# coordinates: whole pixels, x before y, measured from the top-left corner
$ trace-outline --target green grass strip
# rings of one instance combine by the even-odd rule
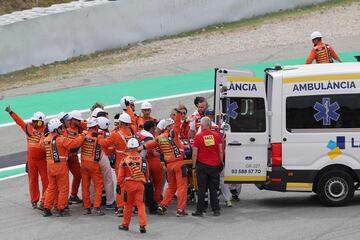
[[[0,101],[0,124],[8,123],[12,121],[8,114],[3,110],[7,105],[11,105],[12,109],[25,119],[30,118],[34,112],[41,111],[48,115],[53,115],[64,110],[66,112],[75,109],[88,109],[94,103],[98,101],[108,105],[117,104],[122,96],[129,95],[135,96],[139,100],[168,96],[212,89],[214,78],[214,69],[207,69],[207,70],[188,73],[169,76],[163,76],[154,78],[140,79],[112,84],[84,87],[74,88],[66,90],[42,93],[32,95],[6,99]],[[263,70],[268,67],[272,67],[276,64],[285,65],[296,65],[305,63],[304,58],[290,60],[243,65],[235,68],[248,69],[254,71],[257,77],[262,77],[264,74]],[[347,53],[339,54],[340,58],[344,61],[353,62],[356,55],[360,55],[360,52],[351,52]]]

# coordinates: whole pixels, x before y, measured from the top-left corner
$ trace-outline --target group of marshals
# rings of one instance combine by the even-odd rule
[[[135,114],[135,98],[126,95],[120,101],[122,113],[114,116],[114,129],[109,130],[110,122],[109,117],[102,104],[96,103],[92,108],[91,117],[85,120],[77,109],[67,113],[62,112],[46,123],[44,113],[35,112],[30,123],[25,123],[9,106],[5,109],[25,133],[27,142],[27,164],[29,183],[30,200],[32,207],[41,209],[45,218],[55,214],[61,217],[70,215],[69,204],[82,202],[85,215],[100,216],[105,214],[101,207],[103,189],[106,194],[106,209],[115,209],[116,216],[123,217],[119,230],[128,230],[132,213],[137,212],[139,216],[140,232],[146,233],[146,214],[144,198],[151,214],[165,215],[176,193],[177,205],[176,216],[180,217],[187,216],[186,208],[188,195],[189,174],[196,176],[199,188],[199,199],[196,212],[191,215],[201,216],[206,210],[208,204],[206,199],[209,191],[211,207],[215,217],[220,214],[219,198],[220,174],[223,164],[223,137],[220,133],[220,128],[210,121],[214,114],[208,107],[206,99],[202,97],[195,98],[194,103],[197,109],[191,116],[187,116],[187,108],[182,104],[172,110],[169,118],[159,121],[151,115],[152,105],[148,102],[142,103],[140,117]],[[193,172],[184,164],[185,152],[193,151]],[[40,196],[38,177],[40,175],[42,185],[42,196]],[[76,195],[81,182],[82,200]],[[230,192],[229,185],[222,184],[221,189],[225,188],[225,192]],[[69,171],[73,175],[71,187],[69,180]],[[225,206],[231,207],[229,198]],[[115,181],[114,183],[112,167],[115,171]]]

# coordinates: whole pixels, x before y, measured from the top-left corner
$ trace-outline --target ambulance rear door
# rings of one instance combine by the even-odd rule
[[[222,124],[226,140],[225,145],[225,174],[224,178],[226,183],[258,183],[265,182],[266,178],[268,158],[268,146],[269,138],[268,133],[267,106],[265,84],[264,79],[255,77],[251,72],[247,72],[235,70],[218,69],[216,75],[216,83],[222,83],[222,88],[219,94],[219,112],[221,112]]]

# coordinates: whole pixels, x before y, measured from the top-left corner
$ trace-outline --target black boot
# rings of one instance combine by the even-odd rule
[[[73,196],[71,195],[69,198],[69,203],[73,204],[72,203],[78,204],[83,202],[82,201],[77,195]]]
[[[84,215],[91,215],[91,209],[90,208],[86,208],[85,210],[84,208]]]
[[[120,225],[118,227],[119,230],[128,231],[129,229],[129,227],[128,226]]]
[[[102,209],[98,208],[94,208],[93,211],[93,215],[98,216],[102,216],[106,214],[100,210]]]
[[[140,233],[146,233],[146,229],[145,226],[140,226],[140,227],[139,231],[140,229]]]
[[[45,217],[47,217],[52,216],[51,210],[46,208],[44,208],[43,215]]]
[[[35,209],[37,209],[38,205],[37,207],[37,202],[33,202],[32,204],[32,208]]]
[[[65,217],[70,216],[70,213],[69,212],[64,210],[65,209],[61,209],[61,211],[60,209],[57,215],[57,217]]]

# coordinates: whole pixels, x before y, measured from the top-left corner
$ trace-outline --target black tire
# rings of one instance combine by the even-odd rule
[[[353,198],[355,189],[353,180],[347,172],[339,170],[334,170],[328,172],[321,176],[317,186],[317,192],[321,202],[326,205],[336,207],[345,205]]]

